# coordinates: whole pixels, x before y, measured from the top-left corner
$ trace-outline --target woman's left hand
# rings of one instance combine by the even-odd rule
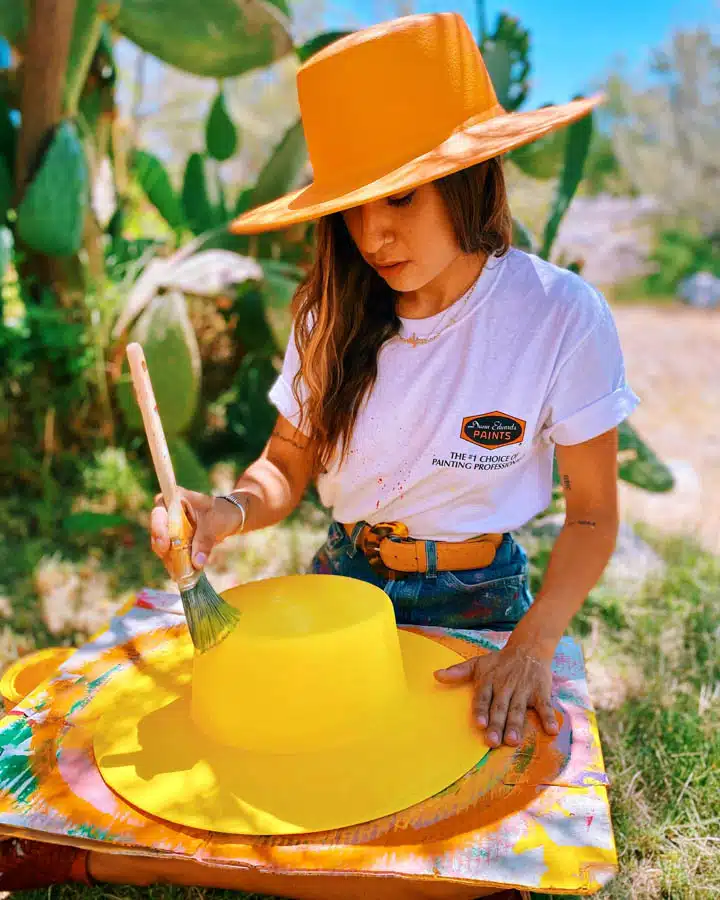
[[[474,681],[473,716],[479,727],[486,728],[486,741],[493,748],[504,742],[515,747],[521,742],[528,706],[535,709],[546,732],[552,736],[558,733],[558,725],[551,701],[552,688],[551,661],[533,655],[531,648],[508,645],[501,650],[484,654],[435,672],[436,680],[448,684]]]

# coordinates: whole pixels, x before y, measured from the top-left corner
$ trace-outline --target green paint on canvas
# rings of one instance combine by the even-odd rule
[[[32,734],[31,725],[23,718],[18,717],[0,731],[0,790],[6,791],[19,804],[26,802],[38,789],[38,783],[32,770],[29,745]]]

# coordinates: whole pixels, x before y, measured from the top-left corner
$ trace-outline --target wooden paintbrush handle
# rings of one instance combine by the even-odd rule
[[[174,471],[162,423],[158,410],[142,346],[136,342],[128,345],[126,351],[136,398],[139,406],[156,473],[167,509],[176,501],[177,487]]]
[[[136,398],[139,406],[155,469],[168,513],[168,531],[171,543],[167,563],[173,579],[181,585],[197,580],[198,574],[191,563],[191,549],[194,529],[183,507],[182,497],[177,485],[173,467],[161,419],[158,410],[143,350],[140,343],[130,343],[126,350]]]

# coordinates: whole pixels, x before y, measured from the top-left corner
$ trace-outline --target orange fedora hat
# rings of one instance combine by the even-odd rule
[[[257,233],[283,228],[410,189],[499,155],[530,142],[587,115],[604,97],[600,94],[565,104],[509,114],[498,102],[487,68],[467,24],[458,13],[411,15],[382,23],[343,37],[310,58],[297,72],[297,87],[303,127],[314,177],[312,184],[242,214],[231,223],[230,230],[236,233]]]

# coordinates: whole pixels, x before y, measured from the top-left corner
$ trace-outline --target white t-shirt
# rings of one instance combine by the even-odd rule
[[[341,523],[403,521],[413,538],[458,541],[481,533],[513,531],[547,508],[551,499],[554,444],[569,445],[584,442],[620,424],[641,402],[626,382],[623,356],[612,312],[602,295],[576,274],[514,248],[503,257],[489,260],[454,323],[443,329],[454,310],[423,319],[402,319],[401,336],[439,334],[432,342],[413,346],[394,337],[379,350],[377,383],[360,410],[345,463],[338,469],[336,457],[318,480],[318,495]],[[281,373],[268,395],[281,414],[297,425],[299,411],[290,389],[299,361],[291,334]]]

